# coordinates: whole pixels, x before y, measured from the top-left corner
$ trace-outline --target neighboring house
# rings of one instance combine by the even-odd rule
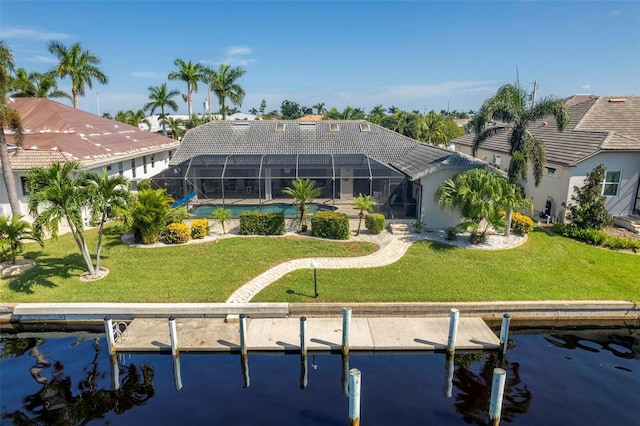
[[[147,123],[140,123],[138,127],[142,130],[149,131],[156,133],[162,133],[162,120],[158,114],[154,114],[146,117],[145,120],[151,125],[150,129]],[[235,113],[234,114],[227,116],[227,120],[256,120],[257,116],[251,114]],[[167,114],[168,117],[184,122],[189,120],[189,115]],[[222,115],[220,114],[212,114],[212,120],[222,120]],[[169,135],[171,134],[171,128],[167,124],[166,128]],[[196,114],[202,116],[208,116],[208,113]]]
[[[132,188],[135,189],[138,181],[156,174],[167,168],[169,161],[180,143],[169,138],[141,130],[135,127],[110,119],[105,118],[43,98],[17,98],[9,100],[9,105],[19,113],[24,131],[24,139],[21,148],[16,148],[13,133],[6,134],[7,142],[14,145],[9,153],[23,215],[28,212],[28,199],[25,190],[26,176],[33,167],[47,167],[54,163],[77,160],[87,168],[101,173],[104,167],[112,175],[120,174],[132,181]],[[3,178],[0,184],[0,204],[1,214],[8,215],[11,211]]]
[[[209,199],[224,203],[231,199],[252,199],[259,202],[288,197],[283,195],[282,189],[291,185],[291,180],[297,177],[314,179],[321,190],[320,198],[349,205],[360,193],[374,197],[379,203],[378,210],[393,219],[420,219],[428,228],[441,228],[457,224],[459,219],[435,205],[434,192],[444,180],[470,168],[487,167],[486,163],[467,155],[431,145],[424,144],[364,120],[274,121],[213,121],[188,131],[170,164],[171,168],[153,178],[154,182],[163,187],[177,200],[195,191],[199,199]]]
[[[545,175],[540,185],[536,188],[531,174],[524,188],[526,196],[533,198],[536,212],[546,214],[559,221],[565,221],[567,214],[566,205],[570,204],[575,186],[582,187],[587,174],[602,162],[606,168],[606,176],[602,188],[602,194],[606,197],[605,206],[612,215],[624,218],[631,215],[640,217],[640,97],[612,97],[585,95],[577,95],[566,100],[572,118],[563,133],[557,131],[555,120],[551,117],[533,123],[528,129],[543,141],[546,152]],[[511,157],[508,139],[509,131],[487,139],[477,151],[476,156],[503,170],[508,170]],[[458,151],[470,154],[475,134],[469,134],[452,141]]]

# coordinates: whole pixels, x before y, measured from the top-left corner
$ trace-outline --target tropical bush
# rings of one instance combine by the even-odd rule
[[[367,230],[374,234],[377,234],[384,230],[385,224],[385,218],[383,214],[373,213],[375,214],[369,214],[365,216],[365,226]]]
[[[534,227],[533,220],[529,217],[523,214],[517,212],[513,212],[511,226],[514,233],[521,235],[525,235],[533,231]]]
[[[136,241],[140,241],[144,244],[151,244],[157,242],[171,220],[173,198],[166,194],[165,189],[147,189],[138,192],[136,197],[122,213],[122,217],[125,224],[134,234]]]
[[[212,219],[213,219],[217,221],[221,224],[223,231],[223,233],[226,233],[225,226],[225,222],[228,222],[232,217],[232,212],[231,210],[222,207],[215,209],[211,214]]]
[[[196,219],[192,222],[191,229],[191,237],[194,239],[201,239],[205,237],[209,234],[210,229],[209,224],[207,219],[204,218],[200,219]]]
[[[603,164],[599,164],[586,176],[583,187],[574,186],[574,194],[571,198],[572,202],[568,207],[569,211],[568,218],[572,223],[579,228],[586,229],[601,229],[606,226],[610,225],[613,221],[611,214],[605,209],[605,197],[601,195],[602,187],[606,169]]]
[[[0,245],[2,248],[2,258],[14,263],[18,255],[22,254],[25,240],[32,240],[37,242],[42,246],[44,245],[39,234],[33,230],[30,224],[22,219],[22,216],[16,216],[10,217],[2,216],[0,219]]]
[[[183,244],[189,241],[190,237],[190,233],[189,226],[183,223],[172,223],[167,226],[164,235],[165,242],[168,244]]]
[[[571,238],[579,240],[592,245],[607,247],[616,250],[632,250],[636,252],[640,251],[640,241],[632,239],[612,236],[602,231],[594,229],[583,229],[573,224],[555,223],[553,227],[554,231],[561,235]]]
[[[412,226],[415,233],[420,234],[422,233],[423,229],[423,223],[419,220],[414,222],[413,222]]]
[[[283,235],[285,231],[284,213],[250,212],[242,212],[240,216],[240,229],[239,231],[241,235]]]
[[[312,228],[311,232],[312,236],[316,237],[339,240],[344,240],[349,239],[349,217],[344,213],[325,211],[321,212],[319,211],[314,214],[311,219]]]
[[[445,239],[449,241],[452,241],[457,240],[459,230],[455,227],[450,227],[445,230]]]

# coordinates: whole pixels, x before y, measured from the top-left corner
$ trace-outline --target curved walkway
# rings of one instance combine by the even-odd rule
[[[397,237],[385,232],[374,239],[363,237],[360,241],[372,241],[379,245],[380,249],[371,255],[341,258],[313,258],[297,259],[280,264],[266,271],[238,289],[225,301],[229,303],[247,303],[259,292],[273,282],[279,279],[289,272],[300,269],[311,269],[311,262],[316,261],[319,269],[373,268],[388,265],[397,261],[403,256],[411,244],[411,237]]]

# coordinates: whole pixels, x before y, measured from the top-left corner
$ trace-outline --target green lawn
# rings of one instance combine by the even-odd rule
[[[223,239],[218,242],[156,248],[132,248],[120,243],[118,227],[108,227],[101,263],[111,271],[107,277],[93,282],[82,282],[79,278],[85,267],[79,251],[70,235],[62,235],[56,240],[46,240],[44,250],[35,244],[27,244],[25,257],[36,259],[38,265],[19,277],[0,280],[0,301],[9,303],[24,302],[224,302],[234,290],[271,267],[285,261],[297,258],[320,256],[342,256],[365,255],[373,252],[378,248],[370,243],[334,242],[294,237],[235,238]],[[96,231],[89,231],[90,248],[95,251]]]
[[[342,302],[387,301],[461,301],[591,299],[640,300],[640,256],[593,247],[558,236],[551,236],[536,230],[523,246],[511,250],[489,251],[463,249],[426,241],[414,244],[399,262],[383,268],[342,270],[318,270],[319,301]],[[358,256],[374,252],[374,246],[366,243],[343,243],[293,237],[230,238],[214,243],[147,249],[127,247],[120,242],[117,227],[110,227],[103,252],[102,265],[110,269],[109,277],[93,282],[81,282],[78,277],[84,270],[83,263],[70,235],[63,235],[56,241],[47,241],[44,249],[28,244],[26,256],[37,260],[38,266],[20,277],[0,280],[0,302],[222,302],[240,286],[274,265],[293,258],[329,256]],[[313,302],[313,274],[309,269],[291,273],[258,294],[254,301]]]
[[[491,251],[463,249],[426,241],[413,244],[399,262],[382,268],[341,270],[318,270],[319,301],[334,302],[381,302],[402,301],[406,302],[429,301],[437,302],[450,301],[581,300],[621,300],[640,301],[640,256],[593,247],[558,236],[550,236],[539,229],[529,235],[529,241],[520,247],[508,250]],[[305,302],[313,301],[313,280],[311,271],[294,271],[258,294],[254,301],[272,301]]]

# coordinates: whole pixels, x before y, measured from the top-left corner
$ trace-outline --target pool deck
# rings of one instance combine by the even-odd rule
[[[349,344],[351,351],[445,351],[447,346],[450,318],[439,318],[374,317],[370,318],[351,318]],[[179,350],[186,352],[240,352],[239,323],[227,322],[222,319],[185,318],[176,320]],[[265,318],[247,320],[247,351],[279,351],[292,352],[300,351],[300,320],[296,318]],[[120,340],[116,342],[116,351],[121,352],[169,352],[171,348],[168,319],[133,319]],[[342,318],[308,318],[306,322],[307,346],[309,351],[340,351],[342,342]],[[499,339],[480,317],[460,317],[455,350],[491,350],[499,348]]]

